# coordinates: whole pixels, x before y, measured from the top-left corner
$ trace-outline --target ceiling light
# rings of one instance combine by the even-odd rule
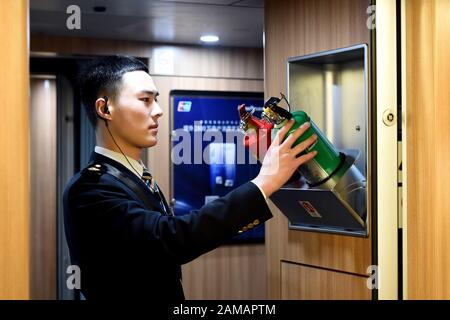
[[[203,35],[205,36],[201,36],[200,39],[203,42],[211,43],[213,42],[217,42],[219,39],[219,37],[215,35]]]

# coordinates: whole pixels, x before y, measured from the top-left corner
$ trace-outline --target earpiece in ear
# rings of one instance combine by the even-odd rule
[[[109,114],[110,114],[110,111],[109,111],[107,103],[108,103],[108,98],[109,97],[105,96],[103,97],[105,101],[104,112],[104,113]]]

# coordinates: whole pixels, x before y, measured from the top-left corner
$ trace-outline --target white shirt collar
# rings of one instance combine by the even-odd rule
[[[99,146],[95,146],[95,152],[111,159],[118,162],[124,166],[140,178],[142,178],[142,176],[144,169],[144,165],[141,160],[137,161],[134,159],[130,157],[124,158],[126,157],[122,154]]]

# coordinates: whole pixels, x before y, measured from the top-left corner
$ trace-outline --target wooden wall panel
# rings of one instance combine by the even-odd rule
[[[367,286],[367,282],[368,278],[363,276],[312,267],[286,262],[281,262],[281,298],[288,300],[367,300],[371,298],[371,292]]]
[[[187,299],[223,299],[228,300],[245,299],[243,300],[251,299],[262,300],[267,298],[265,249],[264,245],[256,244],[243,245],[223,246],[182,267],[183,269],[183,283]],[[196,274],[202,274],[202,281],[198,281]]]
[[[28,99],[29,95],[28,46],[28,0],[1,0],[0,5],[0,69],[0,97],[2,114],[0,128],[0,145],[2,149],[0,161],[0,299],[29,299],[29,223],[28,140]]]
[[[266,98],[286,91],[286,59],[291,57],[363,43],[370,43],[370,31],[366,25],[368,17],[366,11],[371,1],[365,0],[267,0],[265,8],[265,91]],[[289,261],[349,272],[366,276],[367,267],[371,265],[371,238],[355,238],[337,235],[332,235],[298,231],[288,231],[288,221],[276,207],[272,205],[274,218],[267,223],[267,237],[268,277],[269,299],[281,299],[281,260]]]
[[[174,64],[173,75],[178,76],[218,78],[252,79],[260,80],[264,77],[262,68],[263,58],[262,50],[255,48],[244,48],[210,47],[152,44],[147,42],[125,41],[119,41],[100,39],[92,39],[72,37],[61,37],[38,35],[31,36],[31,47],[33,52],[55,52],[63,54],[105,55],[118,54],[126,54],[141,57],[148,57],[150,60],[150,74],[155,75],[154,57],[156,50],[167,49],[173,51]]]
[[[169,112],[169,94],[171,90],[211,90],[263,92],[263,57],[261,49],[235,48],[208,48],[181,46],[165,46],[139,42],[57,37],[39,36],[31,36],[31,47],[33,52],[53,52],[65,54],[105,55],[116,54],[125,54],[149,58],[152,75],[160,93],[159,99],[164,115],[159,122],[158,145],[148,150],[148,165],[164,193],[169,196],[170,159]],[[224,246],[205,255],[188,264],[183,266],[183,275],[185,292],[188,299],[266,299],[265,244],[237,245]],[[154,64],[153,57],[155,50],[161,48],[173,48],[174,52],[174,75],[153,74]],[[210,268],[212,264],[219,272]],[[211,272],[200,272],[200,270],[210,270]],[[222,279],[226,275],[228,282]]]
[[[450,180],[450,64],[450,0],[406,0],[406,128],[407,186],[407,262],[407,299],[450,299],[450,275],[449,271],[450,259],[450,202],[448,192],[448,184]]]
[[[56,135],[57,131],[56,120],[56,79],[49,77],[32,77],[30,84],[30,194],[31,215],[30,222],[31,255],[30,290],[31,299],[57,299],[56,268],[57,264],[56,255],[57,198],[57,174]]]

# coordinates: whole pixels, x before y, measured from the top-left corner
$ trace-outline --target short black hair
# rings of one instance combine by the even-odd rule
[[[116,97],[121,85],[122,77],[125,73],[135,71],[144,71],[149,73],[148,67],[142,62],[134,57],[121,55],[111,56],[93,59],[81,67],[78,77],[78,82],[80,89],[80,96],[90,122],[95,128],[97,123],[98,116],[95,107],[95,101],[99,98],[105,96],[113,100]]]

